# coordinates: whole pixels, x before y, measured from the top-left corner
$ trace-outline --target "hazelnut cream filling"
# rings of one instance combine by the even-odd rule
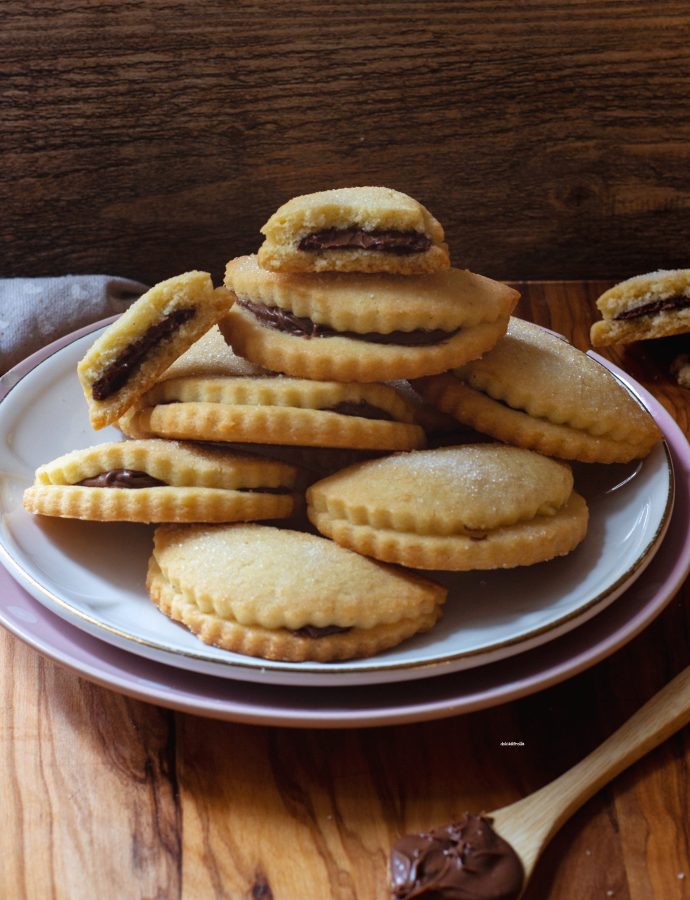
[[[194,307],[176,309],[151,326],[142,334],[125,347],[118,355],[104,370],[92,386],[92,396],[95,401],[104,401],[123,387],[142,364],[150,351],[172,336],[180,327],[194,316],[196,311]]]
[[[330,250],[339,250],[362,249],[371,251],[392,253],[398,255],[409,255],[427,251],[433,242],[427,235],[412,230],[402,231],[390,229],[384,230],[367,230],[355,227],[348,228],[330,228],[311,233],[302,238],[297,246],[299,250],[314,252]]]
[[[656,315],[662,312],[669,311],[676,311],[690,307],[690,297],[680,295],[672,297],[651,301],[629,309],[624,310],[618,313],[613,317],[615,321],[622,321]]]
[[[86,478],[74,483],[74,486],[79,486],[99,488],[113,488],[136,489],[165,486],[172,486],[167,482],[156,478],[143,471],[120,468],[115,468]],[[283,494],[292,493],[288,487],[237,487],[230,490],[245,492]]]
[[[428,346],[441,343],[451,338],[459,332],[460,328],[449,331],[439,329],[429,330],[420,329],[407,332],[401,331],[392,331],[386,334],[375,332],[360,333],[349,331],[339,331],[325,324],[317,323],[306,317],[301,317],[281,308],[268,306],[243,298],[237,298],[237,305],[254,317],[261,326],[306,339],[336,337],[347,338],[371,343],[407,346]]]

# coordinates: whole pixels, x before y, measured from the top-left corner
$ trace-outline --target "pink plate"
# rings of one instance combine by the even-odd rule
[[[313,727],[355,727],[405,723],[440,718],[496,705],[544,689],[594,665],[639,634],[671,600],[690,570],[690,448],[680,429],[666,411],[643,388],[633,383],[663,430],[672,456],[677,483],[676,501],[667,535],[652,562],[625,594],[625,602],[617,602],[567,634],[510,659],[406,684],[386,684],[327,688],[249,683],[190,672],[134,655],[95,638],[67,623],[32,598],[0,566],[0,623],[39,652],[91,681],[134,697],[178,710],[223,719],[261,724]],[[0,380],[0,394],[45,357],[76,337],[71,335],[34,355]],[[606,363],[629,383],[632,379]]]

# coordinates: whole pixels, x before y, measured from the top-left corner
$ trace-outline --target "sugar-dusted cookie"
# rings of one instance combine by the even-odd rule
[[[451,372],[417,381],[415,385],[428,400],[459,420],[497,439],[559,458],[602,463],[625,462],[646,456],[661,437],[660,431],[650,415],[621,383],[603,366],[559,337],[529,322],[512,317],[506,336],[483,357]]]
[[[206,642],[239,653],[271,659],[294,661],[314,660],[325,661],[371,656],[433,626],[440,616],[447,589],[431,581],[366,559],[316,535],[257,525],[161,527],[156,530],[147,581],[151,599],[167,616],[182,623]]]
[[[421,569],[463,570],[503,568],[536,563],[570,552],[585,536],[589,516],[584,498],[573,491],[573,477],[569,465],[517,447],[486,443],[398,454],[352,466],[313,484],[307,491],[307,514],[318,530],[344,546],[378,559]]]
[[[633,277],[614,286],[599,297],[596,305],[604,318],[592,325],[590,335],[592,345],[596,347],[620,343],[626,343],[690,332],[690,269],[676,270],[661,270]]]
[[[155,382],[165,369],[229,310],[233,296],[223,288],[214,289],[209,273],[191,271],[159,283],[146,292],[98,337],[78,365],[78,374],[87,401],[92,427],[99,429],[113,422],[135,402],[136,398]]]
[[[236,355],[226,341],[217,325],[213,327],[196,341],[160,375],[157,381],[193,376],[201,377],[271,375],[272,373]]]
[[[507,286],[463,270],[451,269],[429,275],[407,276],[326,273],[318,275],[272,273],[259,268],[255,256],[243,256],[227,263],[225,283],[238,299],[219,327],[237,354],[268,369],[306,378],[353,382],[367,382],[416,377],[441,372],[475,358],[488,350],[504,332],[511,312],[520,295]]]
[[[263,377],[188,377],[169,379],[158,383],[141,398],[140,404],[120,419],[120,428],[131,437],[157,436],[204,441],[388,450],[425,447],[425,435],[421,427],[414,422],[414,408],[390,386],[382,384],[347,384],[270,376]]]
[[[289,517],[293,511],[296,468],[287,464],[217,449],[161,440],[135,440],[107,443],[68,453],[36,470],[35,484],[24,492],[24,507],[30,512],[43,515],[101,521],[162,522],[230,522]]]
[[[450,263],[442,226],[425,207],[408,195],[385,187],[353,187],[327,190],[293,198],[275,212],[261,230],[266,237],[258,253],[259,265],[272,271],[293,272],[351,271],[358,272],[390,272],[400,274],[419,274],[448,268]]]

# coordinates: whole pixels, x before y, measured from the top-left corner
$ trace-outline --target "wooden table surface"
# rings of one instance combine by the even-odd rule
[[[568,768],[599,743],[690,660],[687,583],[657,620],[627,646],[582,674],[535,695],[491,709],[427,723],[345,730],[294,729],[221,722],[160,708],[104,689],[49,661],[6,632],[0,631],[0,689],[2,701],[0,792],[4,825],[0,830],[0,896],[8,898],[240,898],[288,900],[370,899],[387,897],[387,856],[397,835],[445,823],[464,810],[494,809],[529,794]],[[580,900],[594,898],[678,900],[690,896],[690,802],[688,796],[689,728],[643,759],[585,805],[561,830],[542,857],[527,900]],[[556,329],[586,350],[593,303],[602,283],[523,283],[519,314]],[[610,355],[650,389],[689,435],[690,392],[674,386],[665,369],[664,346],[649,345]],[[524,746],[501,746],[504,741],[524,742]]]
[[[308,0],[151,0],[123,3],[118,0],[4,0],[0,7],[0,62],[2,130],[0,145],[0,264],[4,277],[105,272],[151,283],[194,267],[220,275],[227,258],[256,250],[260,225],[291,196],[337,186],[382,183],[423,201],[444,226],[454,263],[496,278],[621,278],[658,268],[687,266],[690,223],[690,103],[690,8],[686,0],[526,0],[522,2],[435,0],[350,0],[345,4]]]

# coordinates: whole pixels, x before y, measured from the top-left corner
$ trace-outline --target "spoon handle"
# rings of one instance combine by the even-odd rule
[[[518,826],[516,837],[521,849],[526,870],[530,871],[543,846],[572,814],[576,810],[610,780],[631,764],[660,744],[690,721],[690,666],[655,695],[616,731],[592,752],[569,770],[528,797],[501,810]],[[496,823],[500,831],[500,823],[497,818]]]

